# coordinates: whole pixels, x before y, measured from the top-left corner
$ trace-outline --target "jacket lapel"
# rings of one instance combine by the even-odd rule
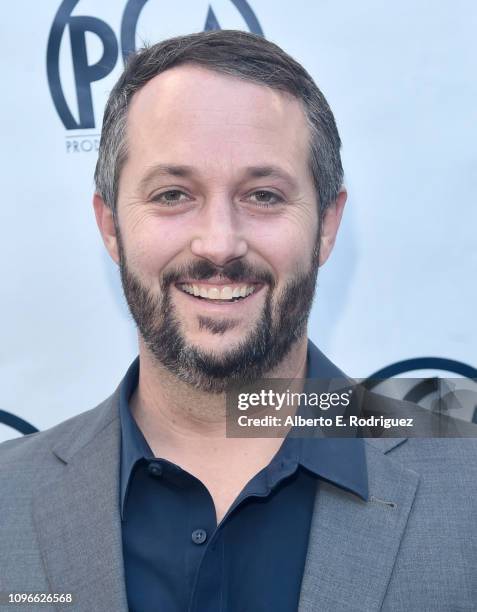
[[[416,473],[403,467],[384,453],[406,441],[401,439],[374,439],[365,441],[368,474],[369,498],[367,502],[328,483],[321,483],[316,499],[299,604],[299,612],[316,612],[324,610],[328,612],[373,612],[381,608],[396,557],[416,491],[419,477]]]
[[[95,415],[89,414],[89,419],[78,419],[78,427],[72,427],[52,451],[62,463],[59,476],[41,486],[35,499],[33,509],[40,548],[51,588],[53,593],[72,593],[75,611],[108,610],[127,612],[127,605],[124,581],[119,503],[120,425],[118,417],[118,392],[95,409]]]

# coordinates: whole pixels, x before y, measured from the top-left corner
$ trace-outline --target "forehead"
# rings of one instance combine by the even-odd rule
[[[278,162],[292,170],[307,164],[308,155],[309,129],[301,102],[289,94],[232,76],[222,74],[194,65],[189,64],[170,69],[153,78],[133,96],[128,113],[127,132],[129,157],[146,158],[154,157],[156,162],[165,161],[193,164],[218,161],[234,164],[269,163]]]

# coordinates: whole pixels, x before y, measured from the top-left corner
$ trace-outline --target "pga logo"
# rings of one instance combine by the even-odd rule
[[[128,55],[136,49],[136,41],[154,43],[169,37],[203,29],[205,31],[225,28],[245,30],[263,36],[263,31],[253,10],[246,0],[217,0],[206,2],[199,0],[177,0],[173,3],[163,0],[129,0],[123,4],[122,15],[117,13],[118,2],[95,4],[78,0],[63,0],[54,18],[49,35],[47,49],[47,71],[48,83],[52,99],[59,117],[67,130],[84,130],[96,128],[95,99],[94,85],[103,80],[105,86],[99,89],[100,99],[97,103],[98,108],[104,104],[107,93],[111,88],[121,69],[120,57],[123,63]],[[82,7],[86,9],[95,6],[95,15],[81,14]],[[111,24],[118,28],[116,33]]]

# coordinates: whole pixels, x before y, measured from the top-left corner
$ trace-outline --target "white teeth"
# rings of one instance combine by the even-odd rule
[[[233,288],[229,286],[219,287],[212,287],[208,288],[204,285],[190,284],[185,284],[180,286],[183,291],[192,295],[212,300],[231,300],[235,298],[241,297],[243,298],[251,294],[255,291],[255,286],[245,285]]]
[[[224,287],[223,287],[220,293],[220,298],[223,299],[228,299],[226,300],[232,299],[233,293],[231,287],[227,286],[226,286]]]

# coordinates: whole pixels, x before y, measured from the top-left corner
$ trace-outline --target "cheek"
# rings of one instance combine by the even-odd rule
[[[171,227],[171,224],[165,223],[157,218],[146,223],[131,224],[123,237],[123,241],[128,264],[131,269],[143,277],[159,277],[167,266],[179,256],[187,248],[189,235],[178,227]]]
[[[311,218],[309,223],[269,223],[267,228],[256,229],[253,233],[254,238],[253,245],[258,252],[273,268],[279,282],[287,280],[291,277],[307,272],[311,265],[313,249],[315,248],[317,227]]]

